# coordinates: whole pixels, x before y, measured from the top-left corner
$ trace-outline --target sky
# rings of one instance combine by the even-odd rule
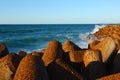
[[[0,0],[0,24],[91,24],[108,23],[120,23],[120,0]]]

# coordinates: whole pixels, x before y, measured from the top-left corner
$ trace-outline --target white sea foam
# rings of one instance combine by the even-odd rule
[[[90,33],[92,34],[96,32],[101,28],[105,27],[107,25],[104,24],[102,25],[95,25],[95,26],[92,32]]]
[[[88,48],[88,45],[90,42],[96,39],[96,37],[94,35],[92,35],[94,33],[97,32],[100,28],[102,28],[107,25],[95,25],[95,26],[91,32],[86,32],[86,33],[80,33],[78,37],[79,37],[80,41],[75,43],[76,43],[78,46],[82,48]],[[90,35],[90,36],[89,35]],[[89,36],[89,37],[88,37]]]

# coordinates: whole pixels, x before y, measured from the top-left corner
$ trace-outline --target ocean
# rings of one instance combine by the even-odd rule
[[[2,25],[1,23],[0,28],[0,43],[1,43],[5,44],[8,48],[9,52],[14,52],[16,53],[22,50],[23,51],[25,51],[29,53],[33,51],[39,51],[46,48],[49,42],[49,41],[53,40],[57,40],[63,44],[66,40],[70,40],[80,47],[81,48],[87,48],[90,41],[91,40],[87,39],[87,36],[95,32],[100,28],[104,26],[103,24],[24,24],[26,25],[20,24],[6,24]]]

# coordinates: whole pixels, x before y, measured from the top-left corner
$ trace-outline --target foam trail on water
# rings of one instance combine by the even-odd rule
[[[79,37],[80,41],[75,43],[77,44],[77,45],[82,48],[88,48],[88,44],[92,41],[96,39],[94,35],[91,34],[93,34],[99,30],[101,28],[105,27],[107,25],[95,25],[95,26],[92,31],[84,33],[80,33],[78,37]]]
[[[102,24],[104,25],[95,25],[95,26],[92,32],[89,32],[92,34],[96,32],[101,28],[105,27],[107,25]]]

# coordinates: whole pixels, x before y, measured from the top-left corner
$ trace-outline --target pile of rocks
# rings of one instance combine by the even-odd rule
[[[112,27],[111,25],[101,29],[97,32],[95,34],[97,38],[98,36],[98,40],[95,40],[88,45],[90,46],[86,49],[82,49],[75,44],[71,41],[69,40],[65,41],[63,45],[58,41],[56,40],[51,40],[48,44],[47,48],[39,52],[34,52],[27,54],[27,53],[23,51],[19,51],[17,54],[13,53],[9,53],[7,47],[1,43],[0,44],[0,80],[119,80],[120,78],[120,61],[119,63],[120,58],[119,53],[120,55],[120,50],[119,46],[120,42],[119,43],[119,38],[114,37],[108,34],[115,31],[118,36],[120,30],[115,28],[119,28],[118,26]],[[106,35],[102,40],[99,40],[100,36],[104,34],[105,35]],[[105,33],[107,32],[101,31],[105,29],[109,30],[107,35],[107,33]]]

